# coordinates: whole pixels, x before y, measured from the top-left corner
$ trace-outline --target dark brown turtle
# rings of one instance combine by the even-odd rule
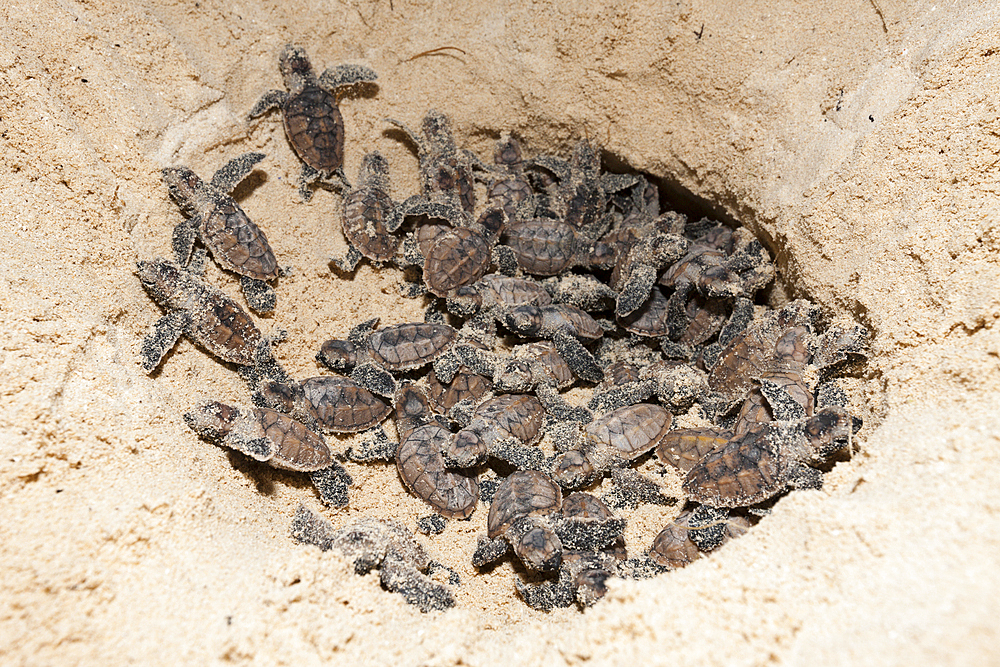
[[[387,403],[348,378],[340,376],[316,376],[297,383],[265,382],[254,397],[263,406],[289,414],[307,423],[311,420],[319,430],[328,433],[356,433],[375,427],[389,415],[391,408]]]
[[[292,417],[267,408],[242,408],[215,401],[200,403],[183,417],[192,429],[204,438],[280,469],[308,472],[322,499],[328,504],[342,507],[348,504],[347,488],[352,482],[351,477],[333,457],[323,437]]]
[[[531,305],[540,306],[550,304],[552,300],[548,292],[539,284],[534,281],[497,274],[487,274],[475,283],[460,287],[448,296],[448,311],[460,316],[471,316],[482,310],[486,310],[498,307],[513,308],[522,305]]]
[[[683,568],[701,557],[701,552],[690,536],[691,527],[690,525],[691,511],[684,511],[668,524],[663,529],[654,539],[648,556],[658,564],[670,570]]]
[[[492,200],[499,200],[503,209],[511,221],[525,220],[531,217],[534,209],[534,193],[523,172],[523,162],[520,142],[510,134],[505,134],[498,142],[494,151],[494,162],[500,170],[500,173],[492,177],[487,188],[487,197]]]
[[[478,402],[484,395],[492,389],[492,382],[489,378],[471,371],[466,366],[461,366],[455,374],[451,382],[446,387],[438,380],[433,370],[428,374],[427,379],[429,392],[428,397],[434,406],[441,412],[446,412],[462,401]]]
[[[549,276],[558,274],[568,269],[577,262],[579,253],[584,251],[586,244],[577,239],[577,233],[573,227],[563,222],[547,218],[537,218],[531,220],[515,223],[508,226],[503,237],[504,242],[512,249],[519,265],[525,272],[535,275]]]
[[[575,488],[597,477],[612,468],[636,459],[656,447],[668,431],[672,421],[672,414],[663,407],[654,404],[640,403],[620,408],[586,425],[583,429],[579,444],[557,456],[553,463],[553,478],[561,485],[567,488]]]
[[[240,305],[217,288],[203,281],[195,274],[168,260],[160,258],[137,262],[137,272],[143,286],[152,298],[169,312],[151,326],[143,341],[140,354],[144,371],[150,373],[159,367],[163,357],[183,334],[214,356],[224,361],[237,364],[252,383],[270,378],[284,380],[287,376],[274,359],[269,344],[252,319]]]
[[[423,137],[401,122],[387,117],[386,121],[400,128],[417,147],[425,197],[442,196],[445,201],[453,202],[470,216],[475,209],[475,193],[472,164],[479,161],[471,153],[456,148],[447,116],[437,110],[431,109],[426,113],[421,126]]]
[[[479,487],[475,476],[447,470],[440,452],[453,435],[447,430],[436,424],[428,424],[417,428],[401,441],[396,456],[397,469],[401,478],[412,493],[432,507],[435,511],[448,518],[467,518],[474,512],[478,498]]]
[[[663,462],[673,466],[683,473],[688,472],[707,454],[727,444],[732,437],[732,433],[713,428],[690,428],[671,431],[660,441],[656,448],[657,457]]]
[[[475,411],[472,422],[456,434],[442,450],[447,464],[464,468],[477,465],[488,455],[504,460],[521,469],[541,467],[544,458],[540,449],[525,446],[531,444],[538,438],[544,414],[542,406],[536,397],[529,395],[500,395],[483,403]]]
[[[358,184],[345,196],[342,221],[342,229],[349,248],[346,258],[336,262],[343,271],[352,271],[362,257],[379,264],[395,259],[401,240],[393,234],[403,222],[403,215],[389,195],[388,162],[378,151],[365,154],[359,171]]]
[[[300,196],[308,202],[312,195],[309,184],[333,176],[346,183],[342,169],[345,137],[344,122],[338,106],[336,91],[338,87],[364,82],[374,82],[378,76],[372,69],[357,65],[341,65],[326,70],[317,77],[303,48],[288,44],[279,56],[279,66],[288,91],[272,90],[266,92],[248,113],[248,119],[256,118],[275,108],[281,108],[286,134],[294,150],[303,163],[299,186]]]
[[[357,383],[375,393],[384,396],[390,396],[395,392],[396,384],[390,372],[406,371],[418,368],[434,361],[449,350],[457,338],[457,331],[448,325],[422,322],[392,325],[373,331],[378,318],[359,324],[352,330],[347,339],[331,339],[323,343],[317,359],[333,371],[348,372]]]
[[[814,487],[821,485],[821,472],[809,467],[808,463],[821,460],[848,444],[853,428],[851,417],[841,408],[831,406],[818,411],[813,417],[797,422],[775,422],[735,438],[703,457],[686,475],[683,487],[690,499],[714,507],[744,507],[761,502],[781,492],[790,485]]]
[[[364,575],[374,569],[379,569],[381,583],[386,590],[402,595],[408,603],[416,606],[423,612],[446,609],[454,606],[454,597],[448,587],[435,581],[428,576],[433,570],[444,567],[432,560],[410,531],[396,521],[366,517],[338,530],[328,521],[301,505],[293,520],[291,532],[296,541],[317,546],[324,550],[335,549],[351,560],[356,574]],[[457,583],[457,575],[451,571],[450,583]]]
[[[251,171],[258,162],[265,157],[263,153],[247,153],[229,161],[214,174],[210,182],[206,184],[188,167],[170,167],[162,170],[162,176],[171,196],[188,218],[174,228],[172,243],[176,261],[182,265],[187,265],[191,258],[195,240],[199,239],[222,268],[241,276],[241,286],[250,306],[255,312],[266,313],[273,310],[277,298],[267,282],[278,278],[279,270],[274,254],[262,230],[252,222],[242,209],[229,194]]]
[[[482,277],[491,262],[491,243],[478,231],[462,227],[452,229],[437,237],[425,255],[423,278],[429,292],[437,296],[446,297],[457,289],[474,283]]]

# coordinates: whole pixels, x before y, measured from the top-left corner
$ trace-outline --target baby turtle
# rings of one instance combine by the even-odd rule
[[[271,378],[282,380],[288,377],[274,359],[269,344],[251,318],[236,301],[217,288],[203,281],[195,274],[168,260],[158,259],[138,261],[137,272],[144,288],[159,305],[168,310],[167,314],[153,324],[143,341],[140,354],[145,372],[150,373],[159,366],[163,357],[183,334],[214,356],[224,361],[239,365],[247,375],[262,379]]]
[[[389,415],[391,408],[387,403],[348,378],[340,376],[316,376],[297,383],[270,381],[263,383],[254,397],[255,401],[266,407],[288,414],[305,423],[313,423],[320,430],[326,433],[356,433],[375,427]]]
[[[208,401],[200,404],[183,416],[192,429],[205,439],[240,452],[256,460],[268,463],[274,467],[286,470],[308,472],[322,499],[330,505],[341,507],[348,505],[347,488],[352,481],[348,473],[334,460],[324,438],[290,416],[265,408],[241,408],[214,401]]]
[[[310,201],[312,194],[309,185],[317,180],[335,177],[347,185],[342,169],[345,138],[343,118],[339,109],[336,94],[336,88],[361,82],[374,82],[378,76],[372,69],[357,65],[341,65],[325,70],[318,78],[303,48],[287,44],[279,57],[279,66],[288,91],[270,90],[263,95],[248,114],[248,119],[256,118],[275,108],[281,107],[286,134],[294,150],[303,163],[298,192],[304,201]]]
[[[445,460],[449,465],[465,468],[477,465],[489,454],[522,469],[541,467],[544,459],[541,450],[528,446],[538,438],[544,414],[541,403],[533,395],[500,395],[484,402],[475,411],[472,422],[454,436],[443,449]]]
[[[446,609],[454,606],[454,597],[448,587],[433,580],[427,574],[437,567],[444,567],[432,560],[410,531],[396,521],[366,517],[337,531],[332,524],[307,508],[300,506],[293,520],[291,532],[297,542],[318,546],[323,551],[335,549],[351,560],[356,574],[363,575],[378,567],[381,585],[388,591],[402,595],[409,604],[416,606],[423,612]],[[457,583],[457,576],[453,571],[451,579]]]
[[[577,446],[557,456],[553,463],[553,478],[563,487],[576,488],[594,479],[613,467],[618,467],[638,458],[656,447],[669,430],[672,420],[672,414],[660,405],[640,403],[619,408],[585,426]]]
[[[349,246],[347,257],[342,260],[334,260],[343,271],[353,271],[362,256],[377,264],[395,259],[401,240],[393,234],[403,223],[403,214],[389,195],[388,161],[377,151],[365,155],[359,170],[358,185],[348,193],[344,200],[342,229]]]
[[[268,313],[274,309],[276,298],[272,288],[265,282],[275,280],[280,274],[274,254],[262,230],[252,222],[243,210],[229,194],[251,171],[258,162],[265,157],[263,153],[247,153],[229,161],[214,174],[210,182],[206,183],[187,167],[170,167],[162,170],[162,176],[172,197],[188,218],[174,228],[172,243],[176,260],[183,266],[189,263],[196,238],[200,240],[221,267],[241,276],[241,286],[248,303],[255,312]]]
[[[437,424],[432,423],[417,428],[401,441],[396,456],[397,471],[409,490],[416,496],[431,506],[435,511],[448,518],[467,518],[474,512],[478,498],[479,487],[475,476],[447,470],[441,452],[453,435],[448,430]]]
[[[573,501],[568,512],[562,512],[564,503],[560,487],[548,474],[534,470],[515,472],[505,479],[495,493],[487,519],[488,535],[480,538],[473,560],[474,566],[481,567],[504,556],[510,546],[525,566],[534,571],[552,572],[560,568],[563,558],[564,549],[572,552],[585,551],[597,552],[609,547],[620,538],[625,526],[625,521],[614,517],[608,512],[599,516],[580,510]]]
[[[324,342],[316,359],[336,372],[349,372],[352,379],[377,395],[392,396],[396,389],[396,383],[390,373],[416,369],[434,361],[449,350],[457,338],[457,331],[448,325],[422,322],[393,325],[374,330],[378,317],[355,326],[346,339],[331,339]]]
[[[467,151],[457,149],[452,135],[449,118],[440,112],[431,108],[426,114],[421,125],[423,136],[419,135],[403,123],[387,117],[386,121],[401,129],[417,147],[423,183],[424,197],[442,196],[447,201],[456,203],[466,214],[471,215],[475,209],[475,192],[472,168],[472,163],[479,160]]]
[[[774,422],[735,438],[704,456],[686,475],[683,486],[690,499],[714,507],[744,507],[757,504],[779,493],[789,486],[817,488],[823,483],[821,473],[807,464],[826,458],[847,445],[853,429],[852,419],[842,408],[830,406],[819,411],[813,417],[797,422]]]

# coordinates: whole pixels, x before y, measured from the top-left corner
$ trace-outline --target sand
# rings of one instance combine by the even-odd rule
[[[14,2],[0,7],[0,319],[0,664],[97,664],[529,664],[1000,664],[1000,327],[1000,108],[1000,9],[987,2],[877,0],[641,3],[245,2]],[[655,175],[680,209],[741,222],[757,232],[775,254],[780,276],[771,298],[810,297],[835,317],[856,319],[872,329],[874,353],[867,377],[850,385],[852,407],[867,420],[856,455],[828,473],[824,490],[792,493],[747,536],[686,569],[651,581],[614,583],[607,599],[588,611],[531,612],[514,596],[509,564],[478,577],[453,545],[482,529],[483,514],[424,542],[457,568],[465,581],[455,610],[425,615],[351,572],[341,556],[294,544],[287,533],[298,504],[322,509],[304,478],[266,469],[197,439],[180,415],[205,397],[247,403],[246,389],[233,373],[184,340],[151,378],[136,359],[144,329],[161,314],[134,277],[135,260],[166,254],[178,214],[158,176],[162,166],[185,163],[206,177],[228,158],[256,149],[269,155],[237,196],[293,273],[278,283],[279,308],[261,327],[290,333],[278,356],[295,375],[313,374],[318,343],[376,312],[385,324],[421,318],[423,302],[398,297],[399,273],[362,266],[350,282],[330,273],[328,258],[346,251],[337,224],[339,198],[324,190],[302,205],[293,187],[300,168],[274,115],[247,126],[241,118],[263,91],[281,86],[275,56],[289,40],[303,44],[320,67],[346,62],[364,63],[379,72],[379,85],[345,97],[341,105],[348,133],[346,172],[353,177],[364,152],[377,149],[389,157],[396,198],[418,191],[415,155],[382,119],[391,116],[415,126],[431,106],[451,116],[459,143],[486,156],[500,131],[516,130],[530,152],[563,152],[581,137],[603,145],[606,163]],[[349,511],[323,511],[338,523],[365,515],[394,516],[411,525],[426,509],[400,487],[390,467],[350,465],[357,483]],[[236,281],[210,265],[208,279],[236,295]]]

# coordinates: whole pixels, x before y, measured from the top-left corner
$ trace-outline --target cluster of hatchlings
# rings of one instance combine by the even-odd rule
[[[865,358],[866,333],[861,326],[820,328],[819,308],[800,300],[776,310],[754,304],[754,295],[773,279],[774,269],[763,246],[746,230],[660,211],[657,187],[639,175],[601,173],[599,155],[588,142],[577,143],[569,160],[547,155],[525,158],[515,137],[501,137],[490,165],[454,144],[446,116],[430,110],[418,133],[393,120],[417,147],[423,192],[397,203],[389,195],[388,163],[377,151],[365,156],[354,187],[342,174],[344,127],[335,96],[336,87],[376,80],[366,67],[343,65],[316,76],[301,48],[287,46],[279,59],[288,91],[269,91],[248,114],[252,119],[280,106],[288,138],[304,165],[299,192],[308,200],[314,181],[341,190],[348,254],[333,261],[339,273],[350,273],[361,260],[404,268],[409,296],[428,296],[426,321],[377,328],[377,317],[322,345],[316,359],[337,374],[295,380],[275,361],[270,342],[239,303],[201,278],[206,254],[238,276],[249,308],[261,314],[275,309],[278,263],[263,233],[228,195],[264,156],[253,152],[229,161],[206,183],[184,166],[163,170],[163,179],[186,217],[173,231],[174,258],[138,262],[138,274],[146,290],[167,311],[142,342],[142,363],[151,373],[182,334],[237,370],[250,386],[254,407],[201,402],[184,417],[200,435],[276,467],[308,473],[325,504],[346,507],[351,478],[339,461],[395,460],[400,480],[434,511],[417,522],[422,533],[441,532],[446,520],[468,519],[481,503],[488,504],[487,530],[470,555],[476,567],[486,567],[513,552],[533,583],[516,580],[518,594],[535,609],[591,604],[604,594],[609,576],[640,577],[685,565],[747,529],[789,487],[818,488],[823,478],[814,465],[845,446],[860,423],[845,411],[846,397],[834,378]],[[379,567],[382,584],[425,610],[451,606],[454,571],[447,585],[429,575],[438,567],[407,529],[394,521],[367,519],[337,530],[323,518],[301,507],[291,531],[296,539],[345,552],[361,573]],[[623,539],[628,513],[642,503],[684,506],[641,556],[628,557]],[[349,450],[334,455],[322,434],[360,433]],[[592,389],[586,406],[566,400],[566,390],[578,384]],[[667,490],[666,475],[682,475],[684,498]],[[398,443],[379,425],[394,414]],[[674,415],[702,424],[703,428],[679,428]],[[576,490],[609,488],[602,496]]]

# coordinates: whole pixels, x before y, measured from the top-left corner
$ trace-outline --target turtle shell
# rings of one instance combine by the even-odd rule
[[[309,166],[324,174],[330,174],[343,166],[344,132],[344,122],[334,95],[318,86],[306,85],[302,91],[297,94],[289,96],[283,106],[284,127],[289,140],[300,159]]]
[[[533,470],[515,472],[507,477],[496,491],[487,519],[488,535],[492,540],[505,533],[516,520],[525,517],[548,514],[559,510],[562,503],[562,493],[560,487],[545,473]]]
[[[367,350],[373,360],[382,367],[390,371],[414,369],[433,361],[445,352],[458,336],[456,330],[448,325],[429,323],[405,323],[382,328],[372,333],[367,341]]]
[[[223,202],[214,208],[211,213],[202,219],[200,233],[203,243],[210,249],[215,260],[224,268],[242,276],[265,281],[277,278],[278,274],[277,261],[266,237],[260,229],[231,198],[225,197]]]
[[[397,469],[407,488],[419,498],[426,502],[442,515],[449,518],[466,518],[472,514],[478,501],[479,487],[476,477],[447,470],[440,450],[453,435],[448,431],[434,423],[416,429],[401,442],[396,457]]]
[[[312,407],[312,413],[322,428],[330,432],[349,433],[366,430],[378,424],[388,416],[391,410],[387,403],[348,378],[329,376],[321,376],[308,379],[302,382],[303,390],[307,400]]]

